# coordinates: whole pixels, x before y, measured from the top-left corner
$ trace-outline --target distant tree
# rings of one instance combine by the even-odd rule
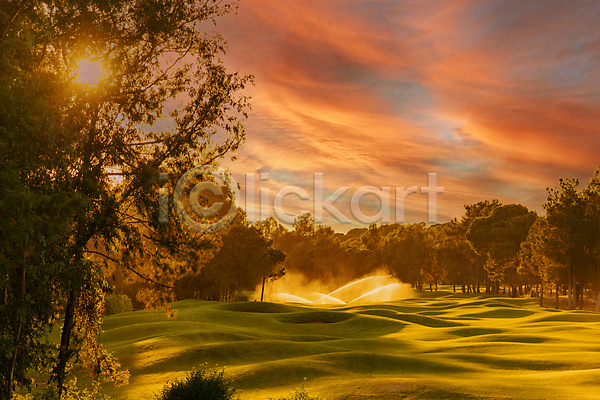
[[[282,268],[276,271],[273,271],[264,276],[262,281],[261,296],[260,301],[263,303],[265,286],[266,282],[270,282],[271,283],[283,277],[286,272],[285,268]],[[270,261],[277,265],[285,261],[285,254],[276,250],[277,253],[273,253],[274,259]]]
[[[300,236],[296,234],[299,239],[287,256],[286,263],[286,270],[304,275],[307,281],[318,280],[322,282],[328,282],[332,283],[346,279],[346,272],[343,268],[337,271],[337,265],[335,261],[337,255],[341,250],[338,240],[333,233],[333,230],[320,228],[310,235],[306,235]]]
[[[411,224],[397,227],[395,231],[385,237],[384,242],[384,259],[389,267],[391,273],[401,280],[421,290],[424,282],[427,278],[426,274],[434,260],[431,236],[427,232],[425,223]]]
[[[264,220],[260,220],[256,221],[253,225],[260,233],[263,237],[269,240],[274,241],[283,236],[287,232],[286,228],[279,223],[277,221],[274,217],[269,217]]]
[[[212,281],[217,289],[221,300],[231,299],[233,295],[242,290],[252,290],[266,278],[274,272],[274,268],[285,261],[285,254],[271,247],[271,242],[262,237],[254,227],[248,227],[240,225],[234,225],[223,232],[221,236],[222,244],[212,260],[203,268],[201,275]]]
[[[592,178],[588,183],[584,191],[584,195],[586,198],[588,207],[588,216],[590,221],[590,225],[592,237],[590,239],[593,249],[592,253],[595,266],[592,267],[595,284],[597,304],[596,307],[597,311],[600,312],[600,167],[597,167]]]
[[[482,201],[469,205],[464,205],[465,211],[461,219],[461,223],[465,224],[468,230],[473,221],[479,218],[484,218],[489,216],[494,210],[502,205],[497,198],[490,200],[486,200]]]
[[[518,272],[529,280],[534,281],[540,285],[539,302],[540,306],[543,306],[544,296],[544,289],[547,283],[555,282],[557,295],[561,274],[557,271],[561,268],[554,263],[548,257],[546,253],[546,239],[548,234],[546,221],[544,217],[538,217],[530,229],[526,240],[521,243],[521,248],[519,254],[519,265]],[[558,308],[558,301],[555,306]]]
[[[469,205],[464,205],[465,212],[461,218],[461,222],[462,228],[465,234],[470,229],[472,224],[476,219],[488,217],[494,209],[502,205],[497,198],[490,200],[485,200]],[[477,286],[477,292],[479,292],[479,287],[482,270],[483,265],[487,262],[487,253],[481,253],[476,250],[478,249],[473,248],[476,254],[474,267],[475,273],[475,282]],[[483,272],[486,276],[486,292],[490,292],[490,284],[489,275],[484,268]],[[497,291],[499,281],[491,281],[495,294]]]
[[[471,242],[478,254],[488,254],[486,269],[492,278],[506,282],[511,286],[513,297],[515,296],[515,287],[521,284],[518,272],[518,256],[521,244],[527,237],[530,228],[537,218],[536,213],[521,205],[511,204],[496,207],[488,216],[474,220],[466,234],[466,238]]]
[[[294,219],[293,227],[294,225],[294,231],[298,234],[302,236],[308,236],[312,235],[315,231],[315,220],[311,213],[307,212],[304,212]]]
[[[434,247],[434,256],[436,260],[445,270],[449,278],[453,284],[453,290],[456,291],[456,282],[461,283],[462,292],[465,293],[465,285],[473,279],[473,262],[476,255],[465,238],[465,225],[454,220],[444,224],[439,228]]]
[[[582,290],[592,267],[595,265],[594,252],[598,235],[596,222],[589,212],[588,200],[583,192],[577,190],[579,183],[578,179],[559,179],[559,188],[548,188],[548,197],[543,206],[546,211],[547,231],[548,235],[545,243],[546,253],[555,263],[564,266],[567,273],[568,301],[568,309],[575,309],[575,298],[578,293],[573,293],[577,286]]]

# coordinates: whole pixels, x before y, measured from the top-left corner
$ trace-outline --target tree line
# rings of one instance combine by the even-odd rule
[[[586,186],[580,189],[579,179],[560,179],[558,187],[548,189],[547,201],[542,206],[546,214],[540,215],[519,204],[503,204],[497,199],[487,200],[465,206],[465,211],[461,218],[445,223],[428,226],[424,223],[408,224],[371,225],[368,229],[352,230],[346,235],[334,233],[329,227],[315,226],[310,214],[299,216],[294,231],[288,232],[280,227],[272,245],[286,254],[285,266],[287,270],[300,272],[310,279],[320,279],[337,285],[353,278],[357,278],[383,268],[398,278],[416,288],[434,290],[440,283],[446,283],[465,293],[507,294],[512,297],[533,295],[539,297],[542,306],[545,294],[554,294],[557,308],[561,290],[567,295],[568,309],[583,308],[584,293],[595,295],[597,308],[600,312],[600,167]]]
[[[311,214],[306,212],[296,218],[292,230],[288,230],[271,217],[251,224],[243,215],[230,229],[216,235],[223,243],[197,271],[178,278],[172,298],[196,298],[208,300],[245,299],[240,292],[253,290],[260,283],[289,271],[303,276],[306,282],[319,281],[334,289],[350,281],[383,269],[417,289],[435,290],[443,282],[464,293],[504,294],[512,297],[536,296],[543,305],[545,296],[553,295],[557,308],[560,292],[566,293],[568,309],[583,308],[584,294],[594,294],[600,312],[600,171],[600,167],[584,188],[580,189],[578,179],[560,179],[558,187],[548,189],[548,197],[543,206],[546,214],[540,215],[519,204],[502,204],[497,198],[467,205],[461,218],[429,226],[424,223],[372,225],[368,228],[354,229],[345,234],[337,233],[330,227],[316,224]]]

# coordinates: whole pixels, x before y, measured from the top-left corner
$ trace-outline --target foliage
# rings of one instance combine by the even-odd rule
[[[272,241],[262,236],[260,231],[253,226],[249,226],[245,224],[234,224],[216,235],[219,242],[210,260],[203,263],[199,272],[185,275],[180,278],[177,284],[178,299],[193,297],[211,300],[232,300],[243,291],[251,291],[265,279],[273,279],[283,272],[281,266],[285,259],[284,253],[272,247]]]
[[[575,299],[580,293],[572,293],[577,289],[581,290],[587,281],[592,280],[594,275],[598,276],[600,272],[597,268],[598,252],[600,240],[600,220],[594,210],[594,187],[598,179],[599,169],[584,190],[578,191],[579,181],[575,179],[560,179],[558,188],[548,189],[548,200],[542,205],[546,211],[544,228],[545,232],[540,247],[540,252],[552,262],[549,266],[558,266],[565,270],[568,289],[568,307],[572,310],[575,306]],[[557,274],[549,272],[545,274]]]
[[[251,78],[227,71],[222,60],[226,44],[219,34],[206,34],[205,25],[234,10],[234,4],[206,0],[196,2],[124,1],[28,1],[0,3],[0,144],[0,171],[4,186],[0,191],[0,283],[4,294],[0,307],[3,324],[0,330],[0,398],[10,398],[15,385],[28,386],[27,370],[53,364],[53,378],[61,395],[70,362],[88,360],[90,366],[111,374],[114,364],[96,343],[104,281],[98,278],[99,265],[112,264],[159,287],[172,287],[172,281],[160,282],[188,267],[197,249],[203,246],[204,238],[195,238],[175,223],[160,227],[157,220],[157,176],[159,169],[176,177],[194,165],[211,163],[240,147],[245,137],[241,120],[246,117],[247,99],[239,93]],[[79,60],[87,58],[102,63],[103,75],[96,84],[87,84],[76,81]],[[50,353],[43,339],[60,313],[64,318],[58,355]],[[164,116],[166,101],[177,98],[184,101],[169,115],[175,123],[167,130],[152,128],[156,121]],[[152,275],[135,270],[142,261],[154,268]]]
[[[315,232],[315,220],[311,213],[307,212],[304,212],[294,219],[294,224],[293,224],[295,232],[303,236],[309,236]]]
[[[109,315],[133,311],[131,300],[126,294],[121,295],[111,294],[104,297],[104,315]]]
[[[92,390],[78,388],[77,383],[77,378],[73,378],[67,382],[63,390],[62,399],[67,400],[110,400],[110,397],[99,393],[99,385],[95,384]],[[55,384],[51,383],[42,390],[34,394],[28,394],[24,396],[16,395],[16,400],[59,400],[59,392]]]
[[[256,221],[253,225],[260,233],[263,237],[269,240],[273,241],[281,237],[288,232],[281,224],[280,225],[274,217],[269,217],[264,220],[260,220]]]
[[[160,400],[227,400],[232,399],[236,389],[231,388],[231,384],[228,380],[224,378],[224,371],[219,372],[215,371],[208,373],[203,370],[201,371],[194,371],[187,376],[184,380],[180,380],[167,384],[157,398]]]
[[[55,290],[62,286],[57,281],[64,277],[68,245],[69,221],[83,208],[84,202],[79,194],[67,192],[64,182],[66,172],[65,163],[68,159],[68,145],[60,152],[51,149],[65,145],[61,108],[64,104],[62,96],[56,92],[58,85],[50,75],[42,73],[25,79],[9,79],[1,77],[6,70],[0,65],[0,77],[3,89],[0,93],[0,178],[2,182],[0,189],[0,286],[2,295],[0,304],[0,398],[9,397],[14,385],[25,386],[29,384],[26,374],[29,369],[43,369],[50,360],[52,346],[45,342],[60,303]],[[0,39],[0,59],[8,44]]]
[[[493,278],[515,285],[519,284],[519,276],[516,269],[518,264],[517,259],[522,243],[527,237],[530,227],[535,221],[537,217],[535,212],[530,212],[525,206],[514,204],[497,206],[487,217],[482,217],[474,220],[466,234],[467,238],[479,254],[486,254],[490,259],[485,268]]]

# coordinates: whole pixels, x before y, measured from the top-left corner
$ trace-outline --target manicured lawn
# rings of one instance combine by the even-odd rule
[[[225,368],[226,375],[232,379],[241,399],[262,399],[288,394],[303,384],[311,394],[317,394],[327,399],[541,399],[600,399],[600,315],[585,311],[558,311],[537,306],[535,300],[456,294],[441,291],[436,293],[422,293],[421,297],[394,302],[351,306],[314,306],[265,303],[217,303],[188,300],[175,303],[172,307],[178,310],[176,320],[168,320],[164,311],[141,311],[106,317],[103,327],[102,341],[131,373],[130,385],[118,388],[106,383],[103,390],[117,399],[150,399],[170,380],[183,377],[194,368]]]

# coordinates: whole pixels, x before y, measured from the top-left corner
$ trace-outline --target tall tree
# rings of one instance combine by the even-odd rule
[[[434,254],[436,261],[444,267],[454,287],[453,290],[456,291],[456,283],[460,282],[463,294],[465,291],[465,284],[468,284],[473,276],[473,271],[474,261],[476,254],[472,249],[465,237],[465,225],[456,221],[456,219],[442,225],[439,229],[434,248]]]
[[[537,218],[536,213],[521,205],[511,204],[497,207],[486,217],[475,219],[465,236],[472,244],[479,254],[487,254],[489,259],[486,268],[492,277],[505,282],[511,285],[513,297],[515,296],[515,287],[521,284],[518,272],[518,256],[521,244],[527,237],[530,228]]]
[[[585,283],[587,273],[593,264],[593,250],[596,245],[597,236],[596,223],[589,213],[588,203],[585,194],[578,191],[579,179],[560,178],[558,188],[549,188],[547,201],[542,205],[546,211],[546,216],[548,235],[546,241],[546,252],[554,262],[565,267],[567,274],[568,300],[568,309],[575,309],[574,291],[577,283],[581,285]]]
[[[26,375],[28,369],[41,369],[51,355],[49,344],[45,343],[45,338],[52,325],[58,303],[57,292],[61,289],[68,255],[66,251],[72,218],[83,209],[85,203],[79,194],[69,193],[67,165],[72,160],[65,131],[62,109],[65,105],[63,96],[56,92],[61,87],[49,73],[30,75],[19,71],[18,62],[23,53],[9,54],[11,48],[6,38],[0,42],[0,79],[3,89],[0,93],[0,178],[2,182],[0,189],[0,286],[3,290],[0,311],[0,398],[10,399],[15,385],[26,386],[30,383]]]
[[[260,233],[266,239],[274,241],[282,237],[287,231],[285,227],[278,223],[274,217],[269,217],[264,220],[260,220],[256,221],[253,225]]]
[[[205,28],[224,14],[234,10],[234,5],[211,0],[197,1],[118,0],[112,1],[26,1],[0,3],[0,77],[4,93],[9,93],[10,102],[2,102],[0,109],[0,135],[8,158],[29,162],[33,153],[44,161],[19,174],[18,180],[26,190],[38,194],[62,194],[65,199],[79,199],[78,206],[64,215],[63,224],[68,228],[56,239],[49,233],[38,234],[32,229],[20,239],[26,254],[32,254],[32,244],[45,241],[63,243],[57,264],[49,257],[40,258],[44,265],[60,265],[60,271],[52,275],[55,280],[46,312],[54,315],[60,305],[64,315],[59,353],[54,368],[53,379],[62,395],[67,364],[75,354],[72,338],[76,328],[78,312],[83,312],[96,265],[90,254],[112,260],[135,273],[135,259],[151,253],[157,267],[170,268],[164,256],[179,251],[184,243],[199,243],[174,222],[165,227],[158,224],[157,171],[170,172],[174,183],[177,176],[194,165],[210,163],[238,148],[244,140],[244,131],[240,119],[245,116],[247,99],[239,93],[250,78],[226,71],[221,59],[226,45],[218,34],[207,34]],[[5,288],[18,288],[12,298],[19,303],[36,277],[10,259],[11,268]],[[85,84],[77,81],[78,61],[85,58],[99,62],[103,67],[103,74],[96,83]],[[35,337],[24,338],[30,331],[17,329],[26,323],[26,318],[17,317],[10,328],[19,331],[10,349],[13,355],[35,341]],[[174,123],[170,129],[151,128],[163,116],[166,103],[184,99],[183,104],[170,113]],[[8,396],[15,382],[14,374],[18,361],[8,363],[15,366],[2,370],[3,396]],[[12,214],[26,226],[30,210]],[[20,122],[23,118],[35,121],[31,126]],[[16,239],[3,236],[4,246]],[[25,129],[29,129],[33,135],[18,136]],[[12,104],[32,104],[15,109]],[[153,246],[145,246],[142,237],[151,242]],[[22,313],[30,312],[27,307],[20,307]],[[43,207],[31,206],[36,212]],[[28,259],[20,265],[31,265]]]
[[[229,300],[235,294],[243,290],[252,290],[266,278],[275,278],[279,272],[284,273],[280,267],[277,271],[273,270],[285,261],[285,254],[271,247],[272,242],[266,239],[253,227],[234,225],[221,234],[222,245],[211,261],[202,269],[202,275],[214,283],[219,292],[220,300]]]
[[[592,268],[595,282],[597,303],[596,308],[599,313],[600,311],[600,167],[597,167],[592,178],[588,183],[584,191],[584,195],[587,201],[588,207],[589,224],[591,237],[590,241],[593,247],[592,251],[593,259],[596,265]]]
[[[502,205],[497,198],[490,200],[485,200],[469,205],[464,205],[465,211],[461,219],[461,224],[465,234],[470,229],[473,222],[479,218],[483,218],[487,217],[498,207]],[[487,262],[487,253],[482,253],[475,248],[474,249],[476,254],[475,273],[475,279],[477,287],[477,292],[479,292],[480,274],[482,270],[482,266]],[[495,293],[498,285],[498,281],[492,281],[492,285]],[[486,278],[486,292],[489,291],[489,275]],[[488,275],[486,270],[483,271]]]
[[[426,272],[430,269],[430,265],[433,261],[433,253],[431,236],[427,234],[425,223],[411,224],[405,226],[401,225],[393,232],[385,237],[384,244],[384,259],[389,267],[391,272],[398,278],[407,283],[421,290],[426,276]]]
[[[554,283],[557,289],[556,293],[558,294],[558,286],[561,281],[562,275],[560,266],[556,264],[548,257],[546,243],[547,238],[549,234],[547,224],[545,217],[538,217],[529,230],[526,240],[521,243],[521,248],[519,254],[519,265],[518,272],[540,285],[539,301],[539,305],[543,306],[545,289],[546,283]],[[558,308],[558,301],[555,306]]]
[[[315,220],[311,213],[307,212],[304,212],[294,219],[293,227],[294,225],[294,230],[298,235],[307,236],[312,235],[315,231]]]

